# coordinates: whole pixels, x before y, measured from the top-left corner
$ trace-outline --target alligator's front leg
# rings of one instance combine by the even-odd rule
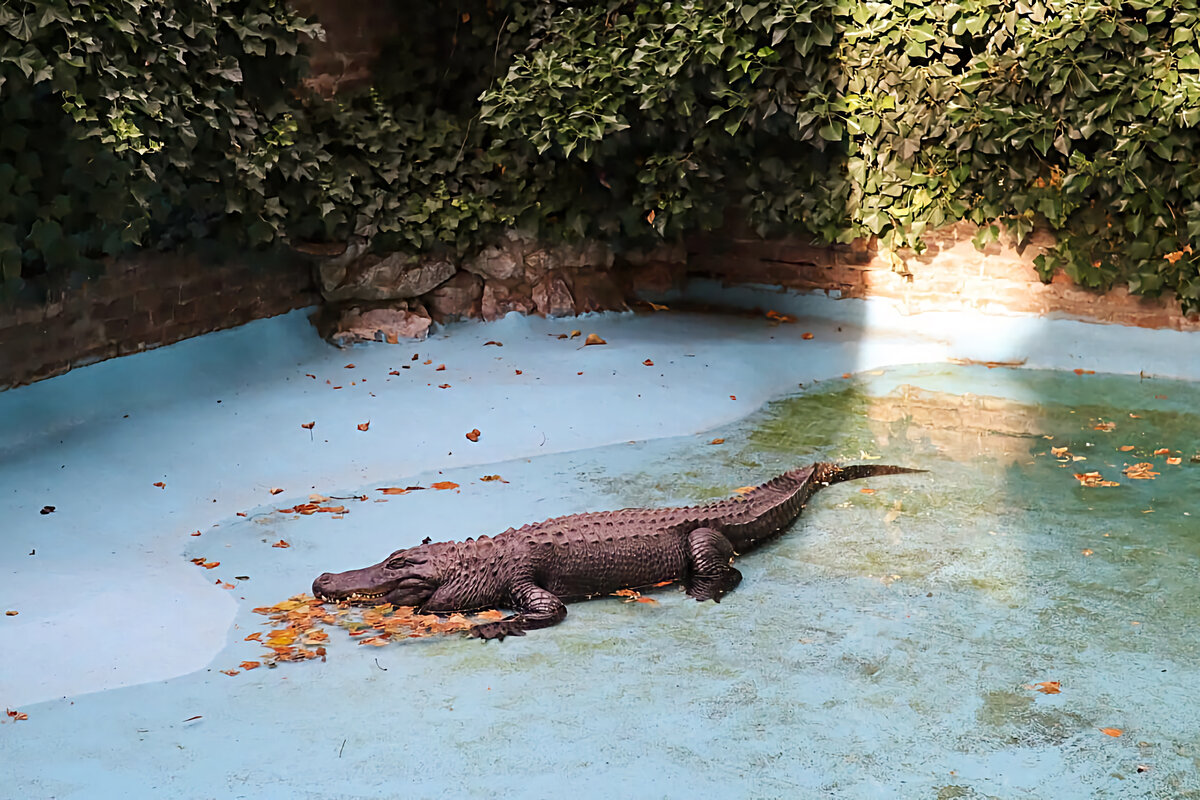
[[[513,607],[518,613],[505,619],[494,622],[477,625],[470,629],[470,636],[483,639],[503,639],[506,635],[523,636],[527,630],[548,627],[561,621],[567,614],[567,608],[557,596],[534,583],[532,579],[527,579],[510,589]]]
[[[687,595],[701,601],[710,599],[719,603],[722,595],[736,587],[742,579],[742,574],[731,565],[735,554],[732,543],[722,533],[710,528],[697,528],[688,534],[686,544],[690,573],[686,587]]]

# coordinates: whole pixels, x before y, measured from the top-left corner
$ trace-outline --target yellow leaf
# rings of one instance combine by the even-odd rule
[[[583,346],[594,345],[604,345],[608,343],[598,335],[593,333],[587,335]]]

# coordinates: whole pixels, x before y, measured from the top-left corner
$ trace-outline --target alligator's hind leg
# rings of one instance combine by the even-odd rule
[[[690,575],[686,587],[687,594],[701,601],[711,599],[718,603],[722,595],[736,587],[742,579],[741,573],[731,565],[735,552],[729,540],[719,532],[710,528],[699,528],[688,534],[686,545]]]
[[[558,623],[566,616],[567,608],[556,595],[539,586],[530,579],[510,589],[510,601],[517,613],[505,619],[472,627],[469,632],[471,636],[483,639],[503,639],[506,635],[523,636],[527,630],[547,627]]]

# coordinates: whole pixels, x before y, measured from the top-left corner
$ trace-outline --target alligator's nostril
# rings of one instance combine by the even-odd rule
[[[320,591],[324,587],[328,585],[333,577],[333,573],[327,573],[322,574],[316,578],[313,584],[314,592]]]

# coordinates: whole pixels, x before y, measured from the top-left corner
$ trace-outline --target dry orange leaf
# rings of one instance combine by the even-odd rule
[[[515,369],[514,371],[516,375],[520,375],[523,374],[523,371],[519,369]]]
[[[4,612],[6,616],[16,616],[20,613],[19,612],[15,610],[8,610]]]
[[[491,345],[498,346],[503,346],[501,342],[492,340],[491,341],[485,342],[483,346],[487,346]]]
[[[1154,451],[1153,455],[1164,455],[1169,454],[1170,451],[1169,448],[1159,448]]]
[[[1069,455],[1068,447],[1065,446],[1061,447],[1053,447],[1052,445],[1051,450],[1052,455],[1056,457],[1063,457]]]
[[[654,366],[654,362],[650,359],[648,358],[642,362],[644,366],[646,366],[650,367]]]
[[[744,486],[736,489],[734,491],[735,494],[743,495],[747,494],[757,488],[753,486]]]
[[[438,490],[446,490],[459,488],[459,484],[448,481],[443,481],[430,484],[430,488]]]
[[[402,495],[411,491],[411,488],[390,487],[378,488],[377,491],[386,495]]]
[[[725,438],[716,438],[710,441],[710,445],[719,445],[725,442]]]
[[[300,426],[304,429],[312,430],[313,429],[315,425],[315,421],[309,423],[303,424]]]
[[[356,368],[354,363],[350,363],[346,365],[343,367],[346,369],[352,369]]]
[[[1094,555],[1094,551],[1089,548],[1085,548],[1080,553],[1086,557]]]
[[[1180,465],[1182,461],[1182,457],[1169,457],[1165,459],[1165,460],[1168,465]]]
[[[655,210],[651,209],[647,214],[646,219],[648,223],[653,224],[655,217]]]
[[[428,365],[432,364],[432,359],[428,359],[421,363],[424,365]]]
[[[305,372],[305,376],[314,379],[316,379],[316,376],[314,374],[306,373]]]
[[[1047,681],[1036,684],[1037,690],[1038,691],[1045,694],[1057,694],[1061,693],[1060,681]]]
[[[1128,452],[1134,450],[1134,446],[1130,445],[1122,445],[1118,449],[1123,452]]]
[[[1158,394],[1154,396],[1155,399],[1159,399],[1164,400],[1169,398],[1167,397],[1169,396],[1165,395]]]
[[[1144,480],[1151,480],[1161,474],[1153,470],[1154,464],[1147,462],[1139,462],[1139,463],[1125,467],[1122,473],[1131,479]]]
[[[876,490],[869,488],[861,488],[859,491],[864,494],[870,495],[875,493]]]
[[[207,569],[212,569],[220,565],[220,562],[207,562],[204,558],[195,558],[191,559],[191,562]]]
[[[1076,375],[1095,374],[1095,370],[1087,370],[1078,368],[1073,370]]]
[[[1112,487],[1121,485],[1117,482],[1103,480],[1100,472],[1089,472],[1087,473],[1074,473],[1074,477],[1079,480],[1082,486],[1089,487]]]
[[[445,371],[446,367],[446,365],[444,364],[440,364],[439,366],[435,368],[435,371]]]
[[[774,321],[786,323],[793,323],[797,320],[794,316],[774,311],[769,309],[766,313],[766,317]]]
[[[1121,736],[1124,732],[1120,729],[1112,728],[1101,728],[1100,731],[1105,734],[1112,737],[1117,737]]]
[[[656,599],[648,597],[638,597],[633,599],[638,603],[653,604],[657,604],[658,601]]]
[[[357,429],[360,431],[365,432],[369,430],[370,422],[369,420],[363,423],[357,424]]]
[[[270,489],[270,495],[276,495],[281,493],[285,490],[281,488],[274,488]]]
[[[732,395],[732,394],[728,397],[732,400],[736,401],[736,395]]]
[[[12,710],[13,709],[6,709],[7,716],[13,719],[18,721],[27,720],[28,716],[26,713]]]
[[[503,619],[505,615],[499,609],[492,609],[480,612],[474,616],[481,619],[494,620],[498,620]]]
[[[848,379],[852,377],[850,373],[846,372],[848,373],[843,373],[841,377],[844,379]]]
[[[161,489],[165,489],[165,483],[161,482],[157,482],[153,483],[153,487],[154,486]]]
[[[497,481],[503,483],[509,483],[505,480],[499,475],[486,475],[480,477],[480,481],[487,482]]]
[[[441,384],[437,387],[440,389],[446,389],[451,388],[451,384]]]
[[[220,672],[226,675],[231,676],[235,676],[241,673],[236,669],[228,669],[226,670],[220,670]]]
[[[239,666],[243,669],[248,671],[257,668],[262,665],[260,661],[254,661],[247,660],[240,663]]]
[[[804,332],[801,337],[804,340],[812,340],[815,336],[810,332]]]
[[[401,373],[397,370],[392,370],[387,373],[391,376],[399,376]]]
[[[598,335],[593,333],[589,333],[586,338],[583,346],[596,345],[604,345],[608,343]]]
[[[218,578],[217,583],[222,588],[227,590],[231,590],[236,588],[234,584],[229,584],[231,583],[220,581]]]
[[[277,542],[270,545],[274,548],[289,548],[291,544],[282,539]]]
[[[248,515],[247,513],[243,512],[236,512],[236,516],[241,517],[247,517]]]
[[[250,634],[244,637],[244,641],[252,641],[261,642],[262,631],[258,631]]]
[[[1114,430],[1116,426],[1115,422],[1104,422],[1094,425],[1093,428],[1095,430],[1102,431],[1106,432]]]
[[[465,436],[469,441],[473,442],[477,442],[479,439],[481,434],[478,429],[473,429],[473,430],[465,434]]]

